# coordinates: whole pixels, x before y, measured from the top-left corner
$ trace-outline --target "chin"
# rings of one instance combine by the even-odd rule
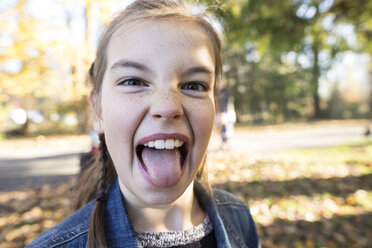
[[[152,191],[148,191],[148,193],[147,194],[143,194],[142,197],[147,204],[154,205],[169,205],[176,202],[178,200],[182,199],[182,196],[190,186],[192,191],[192,185],[194,185],[190,182],[183,182],[181,181],[176,185],[172,187],[165,189],[156,189]]]

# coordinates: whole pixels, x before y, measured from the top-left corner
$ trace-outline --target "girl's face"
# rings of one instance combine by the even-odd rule
[[[127,200],[142,205],[152,205],[167,204],[176,200],[192,182],[205,156],[214,121],[214,111],[215,107],[213,91],[215,79],[215,60],[212,43],[198,25],[191,23],[185,23],[169,20],[145,21],[130,28],[121,27],[112,35],[107,52],[107,65],[101,91],[101,102],[95,118],[95,131],[105,133],[107,146],[119,177],[120,186]]]

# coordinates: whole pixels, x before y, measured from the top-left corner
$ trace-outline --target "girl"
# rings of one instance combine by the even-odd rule
[[[95,60],[90,70],[90,78],[92,83],[91,104],[93,108],[94,130],[100,134],[100,162],[95,164],[83,175],[78,207],[87,204],[64,221],[35,240],[27,247],[217,247],[258,247],[258,241],[254,223],[246,205],[235,197],[223,191],[208,192],[195,178],[201,174],[214,121],[216,88],[221,75],[220,41],[212,26],[201,16],[192,16],[179,2],[168,0],[137,0],[120,13],[107,27],[100,41]]]

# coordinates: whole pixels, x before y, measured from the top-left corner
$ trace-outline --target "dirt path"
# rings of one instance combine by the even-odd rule
[[[65,180],[79,171],[79,154],[89,150],[90,142],[88,136],[56,136],[47,138],[43,137],[2,141],[0,143],[0,191],[9,191],[20,188],[39,186],[48,183],[57,183]],[[283,150],[307,147],[314,147],[335,145],[361,141],[365,139],[363,135],[365,122],[325,122],[327,123],[285,125],[275,126],[243,128],[237,128],[234,139],[231,142],[230,151],[243,154],[266,153]],[[220,148],[220,138],[216,132],[212,137],[209,148],[212,153]]]

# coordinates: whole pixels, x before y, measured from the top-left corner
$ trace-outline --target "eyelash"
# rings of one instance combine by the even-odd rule
[[[190,83],[186,83],[181,86],[181,89],[187,90],[204,91],[208,91],[209,89],[209,88],[205,83],[197,82],[188,82]],[[195,88],[195,86],[199,89],[188,89],[187,86],[194,86]],[[202,89],[199,88],[202,87]]]
[[[197,91],[202,92],[208,91],[209,89],[208,85],[204,84],[206,83],[198,82],[187,82],[189,83],[184,83],[180,88],[183,90]],[[117,83],[117,85],[136,86],[139,86],[148,87],[148,84],[141,79],[133,77],[127,77],[120,79]],[[192,88],[187,88],[191,86]]]
[[[119,85],[136,86],[142,86],[146,87],[149,85],[142,80],[137,78],[131,77],[128,77],[120,79],[117,83]],[[137,82],[134,84],[128,84],[128,82]]]

